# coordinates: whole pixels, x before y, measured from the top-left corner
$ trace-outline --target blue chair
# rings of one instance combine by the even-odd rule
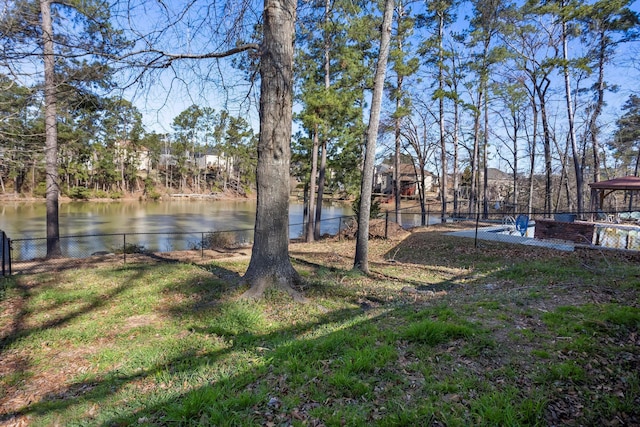
[[[515,223],[515,227],[517,231],[522,235],[520,236],[525,236],[526,233],[528,228],[529,220],[529,219],[528,215],[521,214],[516,218]]]

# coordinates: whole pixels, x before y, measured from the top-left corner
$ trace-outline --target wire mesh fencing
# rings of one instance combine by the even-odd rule
[[[451,210],[442,213],[439,205],[415,206],[401,209],[397,212],[393,210],[387,210],[380,215],[385,221],[385,236],[390,224],[394,223],[406,228],[418,226],[429,226],[446,222],[468,222],[468,228],[456,232],[457,236],[473,238],[475,247],[480,239],[552,248],[571,252],[578,247],[640,251],[640,212],[632,211],[592,211],[584,212],[580,215],[572,212],[557,212],[551,213],[536,209],[529,212],[519,212],[512,209],[505,210],[497,203],[486,211],[473,213]]]
[[[52,269],[70,268],[105,262],[120,261],[124,263],[134,261],[151,261],[194,260],[220,257],[231,252],[252,245],[253,230],[241,230],[196,232],[117,233],[84,235],[61,236],[54,242],[46,238],[20,238],[11,240],[12,265],[14,272],[40,272]]]
[[[58,269],[77,268],[102,263],[123,262],[196,261],[209,260],[238,255],[249,255],[248,249],[253,243],[253,228],[247,229],[175,232],[133,232],[61,236],[53,241],[46,238],[33,238],[29,237],[7,240],[10,244],[7,248],[8,262],[12,262],[14,273],[35,273]],[[352,217],[348,216],[323,219],[319,225],[323,237],[338,235]],[[295,239],[301,237],[306,224],[296,223],[289,225],[289,236]]]
[[[445,222],[465,222],[465,226],[452,233],[462,237],[473,238],[475,247],[482,240],[488,240],[573,251],[576,247],[583,247],[640,251],[640,212],[586,212],[580,217],[572,212],[558,212],[550,215],[540,212],[504,212],[498,209],[465,215],[452,209],[441,213],[439,204],[400,209],[399,215],[393,210],[382,211],[377,215],[379,233],[376,237],[388,238],[392,226],[406,228],[424,226],[428,227]],[[53,242],[45,238],[17,238],[10,241],[3,232],[2,272],[4,276],[13,272],[39,272],[54,269],[67,268],[104,262],[162,261],[181,260],[196,261],[220,258],[235,253],[250,254],[245,250],[253,244],[253,229],[207,231],[136,233],[118,233],[62,236]],[[321,237],[340,235],[354,238],[358,223],[353,215],[322,219],[319,228]],[[305,223],[289,224],[289,236],[294,239],[302,238],[306,227]]]

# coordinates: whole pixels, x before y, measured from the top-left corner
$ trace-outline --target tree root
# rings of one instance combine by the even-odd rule
[[[241,283],[250,285],[250,288],[241,295],[241,299],[248,299],[255,300],[263,298],[266,290],[272,288],[283,291],[290,295],[295,302],[302,303],[307,303],[308,301],[301,291],[294,288],[294,286],[302,284],[302,280],[294,269],[293,274],[287,275],[283,275],[274,273],[267,275],[263,275],[256,277],[244,277]]]

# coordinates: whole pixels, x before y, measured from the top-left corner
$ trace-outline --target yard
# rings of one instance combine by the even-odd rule
[[[371,241],[370,261],[373,272],[369,277],[351,271],[354,244],[353,240],[324,240],[315,244],[292,243],[290,250],[294,264],[305,279],[306,304],[295,303],[276,291],[257,303],[238,300],[244,289],[238,282],[250,259],[242,254],[205,262],[102,262],[59,271],[16,275],[0,282],[0,422],[4,425],[240,425],[293,426],[424,425],[441,426],[490,425],[640,425],[640,257],[635,253],[583,250],[572,252],[485,241],[474,247],[473,240],[444,235],[453,225],[420,229],[403,238]]]

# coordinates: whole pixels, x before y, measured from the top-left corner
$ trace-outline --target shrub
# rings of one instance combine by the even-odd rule
[[[202,249],[225,249],[234,247],[236,244],[236,240],[234,235],[230,232],[212,232],[204,235],[204,237],[200,245]]]
[[[127,243],[127,244],[112,251],[115,253],[118,254],[143,254],[149,252],[143,244]]]
[[[155,201],[156,201],[160,200],[162,196],[159,192],[154,189],[150,190],[152,191],[147,192],[147,197],[152,200]]]
[[[144,182],[144,188],[145,194],[147,198],[154,201],[158,201],[161,197],[161,193],[158,192],[155,187],[153,180],[149,177],[147,177]]]
[[[46,184],[45,182],[41,182],[37,184],[33,191],[33,195],[37,197],[45,197],[46,195]]]
[[[102,199],[110,197],[109,196],[109,195],[106,191],[102,190],[94,190],[92,194],[92,197],[95,198],[102,198]]]
[[[90,198],[91,194],[90,190],[85,187],[73,187],[67,190],[67,196],[75,200],[87,200]]]

